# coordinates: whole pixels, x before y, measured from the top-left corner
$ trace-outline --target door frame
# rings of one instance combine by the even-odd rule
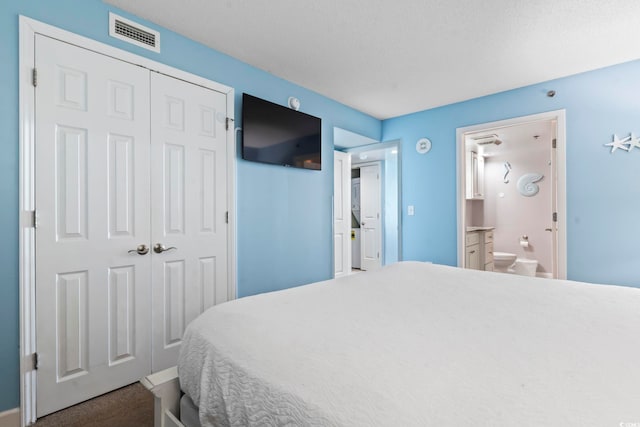
[[[465,135],[483,130],[515,126],[528,123],[542,121],[556,121],[556,195],[556,209],[558,216],[556,224],[557,230],[557,239],[555,248],[557,255],[557,279],[566,279],[567,273],[566,192],[566,111],[562,109],[547,112],[469,126],[456,129],[456,151],[457,161],[456,165],[457,187],[457,227],[458,237],[457,244],[458,266],[464,268],[465,258],[465,238],[466,198]]]
[[[24,16],[19,15],[19,164],[19,301],[20,347],[20,411],[21,425],[25,426],[36,421],[36,374],[34,357],[36,350],[35,307],[35,229],[37,218],[34,212],[35,202],[35,89],[32,83],[32,71],[35,66],[35,41],[36,33],[130,63],[222,93],[226,95],[226,115],[230,122],[234,123],[234,89],[210,80],[94,40]],[[232,125],[227,131],[227,204],[229,213],[228,218],[228,278],[227,291],[229,300],[236,298],[236,202],[235,189],[236,155],[235,133]]]
[[[402,141],[398,139],[353,147],[344,149],[344,152],[352,156],[351,169],[370,162],[356,163],[353,162],[353,156],[383,149],[388,149],[397,150],[397,172],[396,176],[397,196],[397,204],[396,208],[397,222],[397,261],[403,261],[403,238],[402,227],[403,221],[402,208],[403,204],[402,187]],[[383,240],[386,234],[386,216],[382,224]],[[384,191],[382,191],[383,199],[381,199],[382,209],[385,206],[386,198]],[[385,180],[387,178],[384,174],[384,167],[381,172]],[[386,240],[382,245],[383,252],[385,250]],[[386,256],[383,256],[384,265],[386,265]],[[381,210],[381,213],[385,211]]]

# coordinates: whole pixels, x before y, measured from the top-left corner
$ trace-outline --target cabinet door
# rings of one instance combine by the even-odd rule
[[[474,198],[479,199],[484,199],[484,161],[485,163],[484,157],[476,155],[475,164],[475,176],[474,180],[475,184],[475,190]]]
[[[493,262],[493,242],[489,242],[484,244],[484,255],[483,262],[486,264],[492,262]]]
[[[466,199],[484,199],[484,158],[473,151],[467,151],[466,156],[465,164],[466,170],[466,190],[465,188]]]
[[[473,167],[472,152],[467,150],[465,157],[465,193],[466,199],[473,199],[474,194],[473,179]]]
[[[480,270],[480,244],[475,244],[466,247],[466,259],[465,264],[466,268]]]

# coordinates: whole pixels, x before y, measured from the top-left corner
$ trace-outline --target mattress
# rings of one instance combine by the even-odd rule
[[[178,368],[181,387],[198,407],[202,426],[286,426],[449,426],[472,425],[501,426],[616,426],[629,422],[640,422],[640,289],[589,284],[462,269],[416,262],[402,262],[378,270],[281,291],[248,297],[212,307],[192,322],[185,332]]]

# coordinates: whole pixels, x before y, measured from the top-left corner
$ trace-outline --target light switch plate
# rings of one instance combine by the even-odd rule
[[[409,216],[413,216],[415,212],[414,210],[414,206],[413,205],[409,205],[408,208],[408,214]]]

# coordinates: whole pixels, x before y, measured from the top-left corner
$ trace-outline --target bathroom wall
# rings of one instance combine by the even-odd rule
[[[485,225],[492,225],[496,227],[494,231],[494,251],[514,253],[518,256],[538,260],[538,273],[553,274],[553,258],[552,233],[544,230],[552,226],[551,216],[552,212],[552,181],[550,161],[551,140],[530,140],[507,141],[495,148],[493,156],[485,158],[485,187],[484,214]],[[539,192],[535,196],[527,197],[519,193],[516,184],[519,178],[525,173],[539,173],[544,175],[543,179],[535,184],[539,186]],[[508,176],[509,183],[504,183],[504,161],[511,163],[512,169]],[[522,235],[528,235],[529,247],[525,248],[520,246],[519,241]]]
[[[485,223],[484,214],[484,200],[465,200],[466,205],[465,209],[466,221],[467,226],[491,226],[494,224],[489,224]]]

